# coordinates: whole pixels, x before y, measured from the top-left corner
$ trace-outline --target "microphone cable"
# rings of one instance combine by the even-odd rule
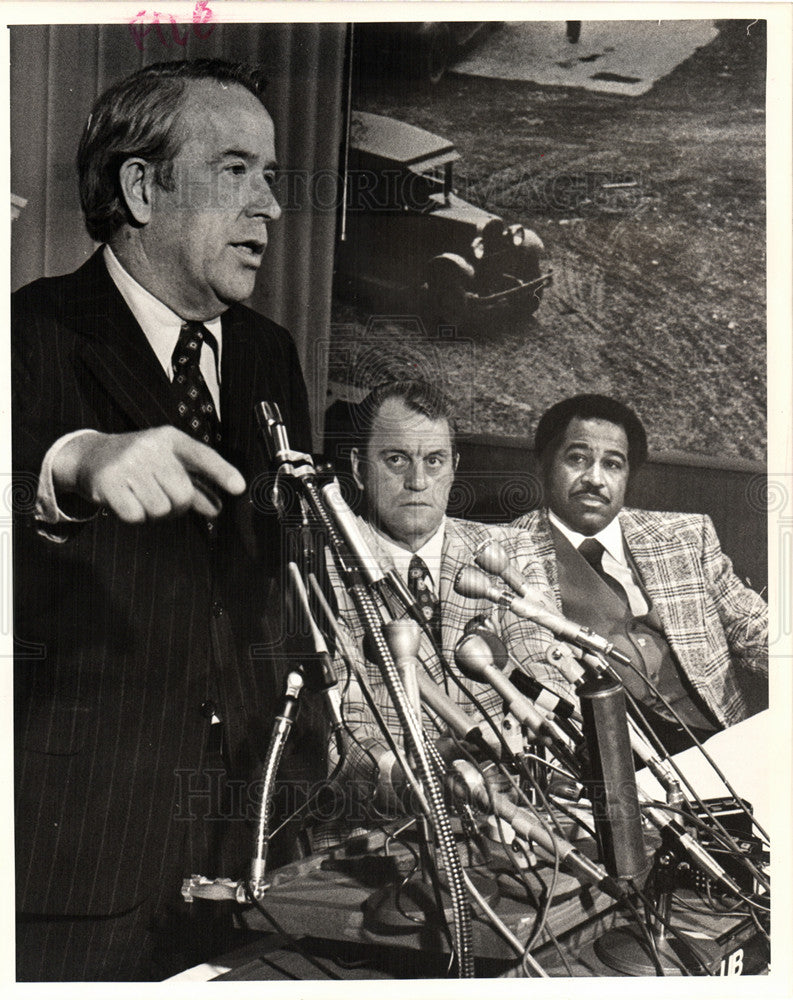
[[[641,672],[634,664],[630,662],[629,669],[644,682],[680,724],[692,741],[692,745],[697,747],[717,776],[733,798],[737,807],[743,811],[767,842],[770,836],[747,808],[719,766],[685,721],[664,696],[653,681]],[[667,751],[647,720],[640,703],[626,688],[626,698],[648,732],[655,747],[663,752],[664,757],[687,788],[697,803],[714,823],[719,823],[699,798],[672,757]],[[615,670],[609,666],[610,673],[622,683]]]
[[[251,880],[246,880],[244,884],[247,898],[274,929],[292,948],[299,955],[311,965],[315,967],[329,979],[334,980],[340,980],[344,978],[326,967],[314,956],[307,951],[293,935],[289,934],[271,913],[264,906],[261,901],[256,897]]]

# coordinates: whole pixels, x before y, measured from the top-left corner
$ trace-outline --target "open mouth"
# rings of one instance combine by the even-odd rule
[[[255,240],[249,240],[230,244],[238,253],[243,259],[250,263],[258,265],[260,263],[266,247],[266,243]]]

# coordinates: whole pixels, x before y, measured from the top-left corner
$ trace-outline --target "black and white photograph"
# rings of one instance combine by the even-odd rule
[[[787,4],[420,4],[274,5],[226,0],[38,4],[5,4],[10,189],[3,523],[4,696],[9,771],[5,982],[45,984],[164,983],[177,995],[207,981],[261,984],[275,996],[318,996],[406,979],[435,996],[457,995],[463,980],[596,980],[594,988],[629,992],[631,976],[654,996],[691,996],[710,977],[730,977],[729,995],[776,996],[793,988],[789,935],[793,463],[791,459],[791,6]]]

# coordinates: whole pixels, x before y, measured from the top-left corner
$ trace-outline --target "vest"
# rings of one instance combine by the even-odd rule
[[[716,731],[719,727],[687,680],[665,636],[661,622],[629,552],[627,558],[634,577],[648,604],[648,613],[637,617],[612,590],[561,532],[551,524],[551,533],[556,552],[558,577],[563,613],[569,618],[607,638],[617,649],[629,658],[636,670],[617,664],[613,664],[627,690],[640,704],[662,719],[678,728],[675,718],[643,678],[649,679],[692,729],[705,736]]]

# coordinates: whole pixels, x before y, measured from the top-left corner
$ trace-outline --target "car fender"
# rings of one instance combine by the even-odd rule
[[[427,264],[427,274],[438,273],[455,274],[460,280],[473,280],[475,276],[475,270],[471,263],[460,255],[452,252],[447,252],[432,258]]]

